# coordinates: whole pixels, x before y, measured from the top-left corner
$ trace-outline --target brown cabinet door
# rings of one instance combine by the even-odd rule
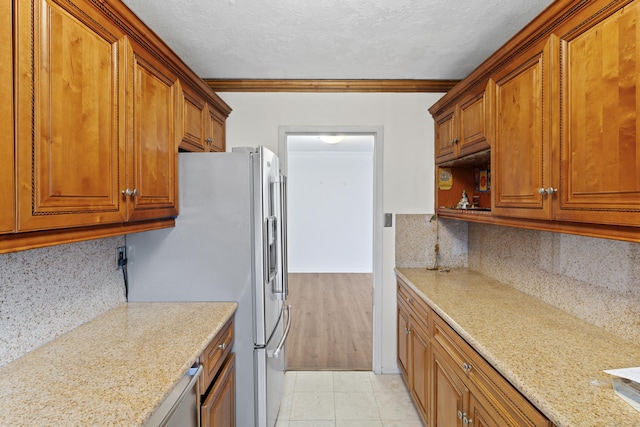
[[[455,116],[456,106],[451,107],[439,113],[434,117],[435,135],[436,142],[435,145],[435,150],[436,164],[438,164],[456,158],[456,144],[458,136],[456,130]]]
[[[181,132],[182,134],[179,148],[188,151],[195,151],[197,152],[208,151],[205,141],[205,116],[206,104],[204,100],[188,88],[184,88],[182,93]]]
[[[208,109],[207,122],[208,120],[207,136],[206,140],[208,144],[209,151],[224,152],[226,149],[225,118],[218,113],[211,105],[208,105]]]
[[[489,144],[486,137],[487,133],[487,103],[484,91],[482,93],[460,104],[459,113],[460,140],[458,143],[458,156],[460,157],[475,153],[489,148]]]
[[[462,427],[463,423],[462,416],[467,407],[468,397],[468,390],[460,379],[447,362],[444,357],[434,345],[431,355],[433,376],[433,391],[434,393],[432,411],[432,425],[436,427]]]
[[[17,67],[16,73],[18,176],[18,230],[32,230],[120,222],[124,220],[125,210],[120,197],[120,189],[124,179],[125,150],[119,120],[124,94],[122,82],[124,78],[122,35],[115,26],[105,21],[89,3],[82,0],[63,2],[43,0],[12,2],[18,11],[16,55]]]
[[[559,52],[561,101],[559,111],[561,125],[558,130],[559,153],[561,158],[558,164],[559,190],[554,199],[554,218],[561,220],[640,226],[640,91],[640,2],[633,2],[600,22],[581,26],[561,39]]]
[[[398,304],[397,315],[397,339],[398,363],[402,374],[407,384],[410,384],[408,372],[409,362],[409,335],[410,331],[409,316],[405,308],[400,304]]]
[[[2,159],[2,166],[0,170],[0,233],[12,232],[15,228],[15,202],[14,191],[15,187],[14,174],[14,152],[13,103],[8,101],[13,98],[13,71],[12,66],[13,62],[12,53],[12,2],[5,1],[0,4],[0,98],[3,102],[0,102],[0,159]]]
[[[133,97],[128,114],[131,125],[129,140],[127,189],[135,193],[126,197],[129,208],[128,220],[141,220],[177,216],[177,156],[180,135],[176,132],[177,106],[180,94],[178,78],[155,58],[140,49],[129,53],[133,67],[131,82]]]
[[[223,366],[215,383],[214,383],[201,408],[201,423],[202,427],[235,427],[235,353],[232,353]]]
[[[409,369],[411,380],[411,391],[414,397],[416,405],[424,420],[428,420],[430,392],[429,373],[429,342],[428,335],[416,322],[412,322],[411,327],[411,347],[410,367]]]
[[[492,149],[492,213],[496,215],[540,219],[550,219],[551,196],[540,194],[539,189],[550,187],[549,166],[550,159],[549,122],[549,101],[550,93],[549,48],[548,44],[533,54],[528,51],[521,55],[527,60],[515,61],[497,74],[495,80],[495,134]]]

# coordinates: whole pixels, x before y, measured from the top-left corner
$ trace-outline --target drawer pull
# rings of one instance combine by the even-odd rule
[[[468,372],[472,369],[472,365],[471,365],[467,363],[463,363],[463,368],[466,373],[470,373]]]
[[[218,345],[218,348],[223,351],[226,349],[226,342],[222,342],[224,343]]]

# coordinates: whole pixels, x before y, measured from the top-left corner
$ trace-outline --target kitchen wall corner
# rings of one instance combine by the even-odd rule
[[[124,235],[109,238],[62,245],[0,255],[0,366],[4,366],[26,353],[125,302],[122,271],[116,269],[115,254],[116,247],[124,245]]]
[[[431,268],[436,264],[435,245],[439,244],[438,267],[468,267],[468,222],[436,218],[431,214],[397,214],[396,219],[396,250],[395,255],[397,268]]]

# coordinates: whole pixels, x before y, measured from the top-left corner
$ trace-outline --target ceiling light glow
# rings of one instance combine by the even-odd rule
[[[323,135],[319,136],[320,141],[330,144],[336,144],[342,142],[345,138],[345,136],[341,135]]]

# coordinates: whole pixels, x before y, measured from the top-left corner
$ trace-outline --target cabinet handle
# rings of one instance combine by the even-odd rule
[[[223,351],[226,349],[226,342],[222,342],[224,343],[218,345],[218,348]]]
[[[458,414],[458,418],[462,420],[464,415],[465,417],[466,415],[467,414],[463,414],[462,411],[458,411],[457,416]]]
[[[406,335],[410,335],[411,331],[409,328],[405,328],[405,333]]]
[[[452,145],[452,146],[458,143],[459,142],[459,138],[456,137],[454,138],[450,141],[450,145]]]
[[[463,418],[463,423],[466,427],[467,426],[470,424],[472,424],[473,420],[469,418],[469,420],[465,415]]]
[[[472,369],[472,365],[469,364],[465,362],[464,364],[463,362],[463,368],[466,373],[470,373],[468,372]]]
[[[213,143],[213,138],[207,138],[206,137],[205,142],[210,145],[211,144]]]
[[[138,190],[136,189],[131,190],[127,188],[128,189],[123,190],[122,193],[125,196],[138,196]]]
[[[407,303],[411,303],[412,302],[412,298],[411,297],[407,297],[406,299]]]
[[[553,187],[550,187],[546,189],[541,187],[541,188],[538,189],[538,193],[542,195],[552,195],[557,193],[558,189],[554,189]]]

